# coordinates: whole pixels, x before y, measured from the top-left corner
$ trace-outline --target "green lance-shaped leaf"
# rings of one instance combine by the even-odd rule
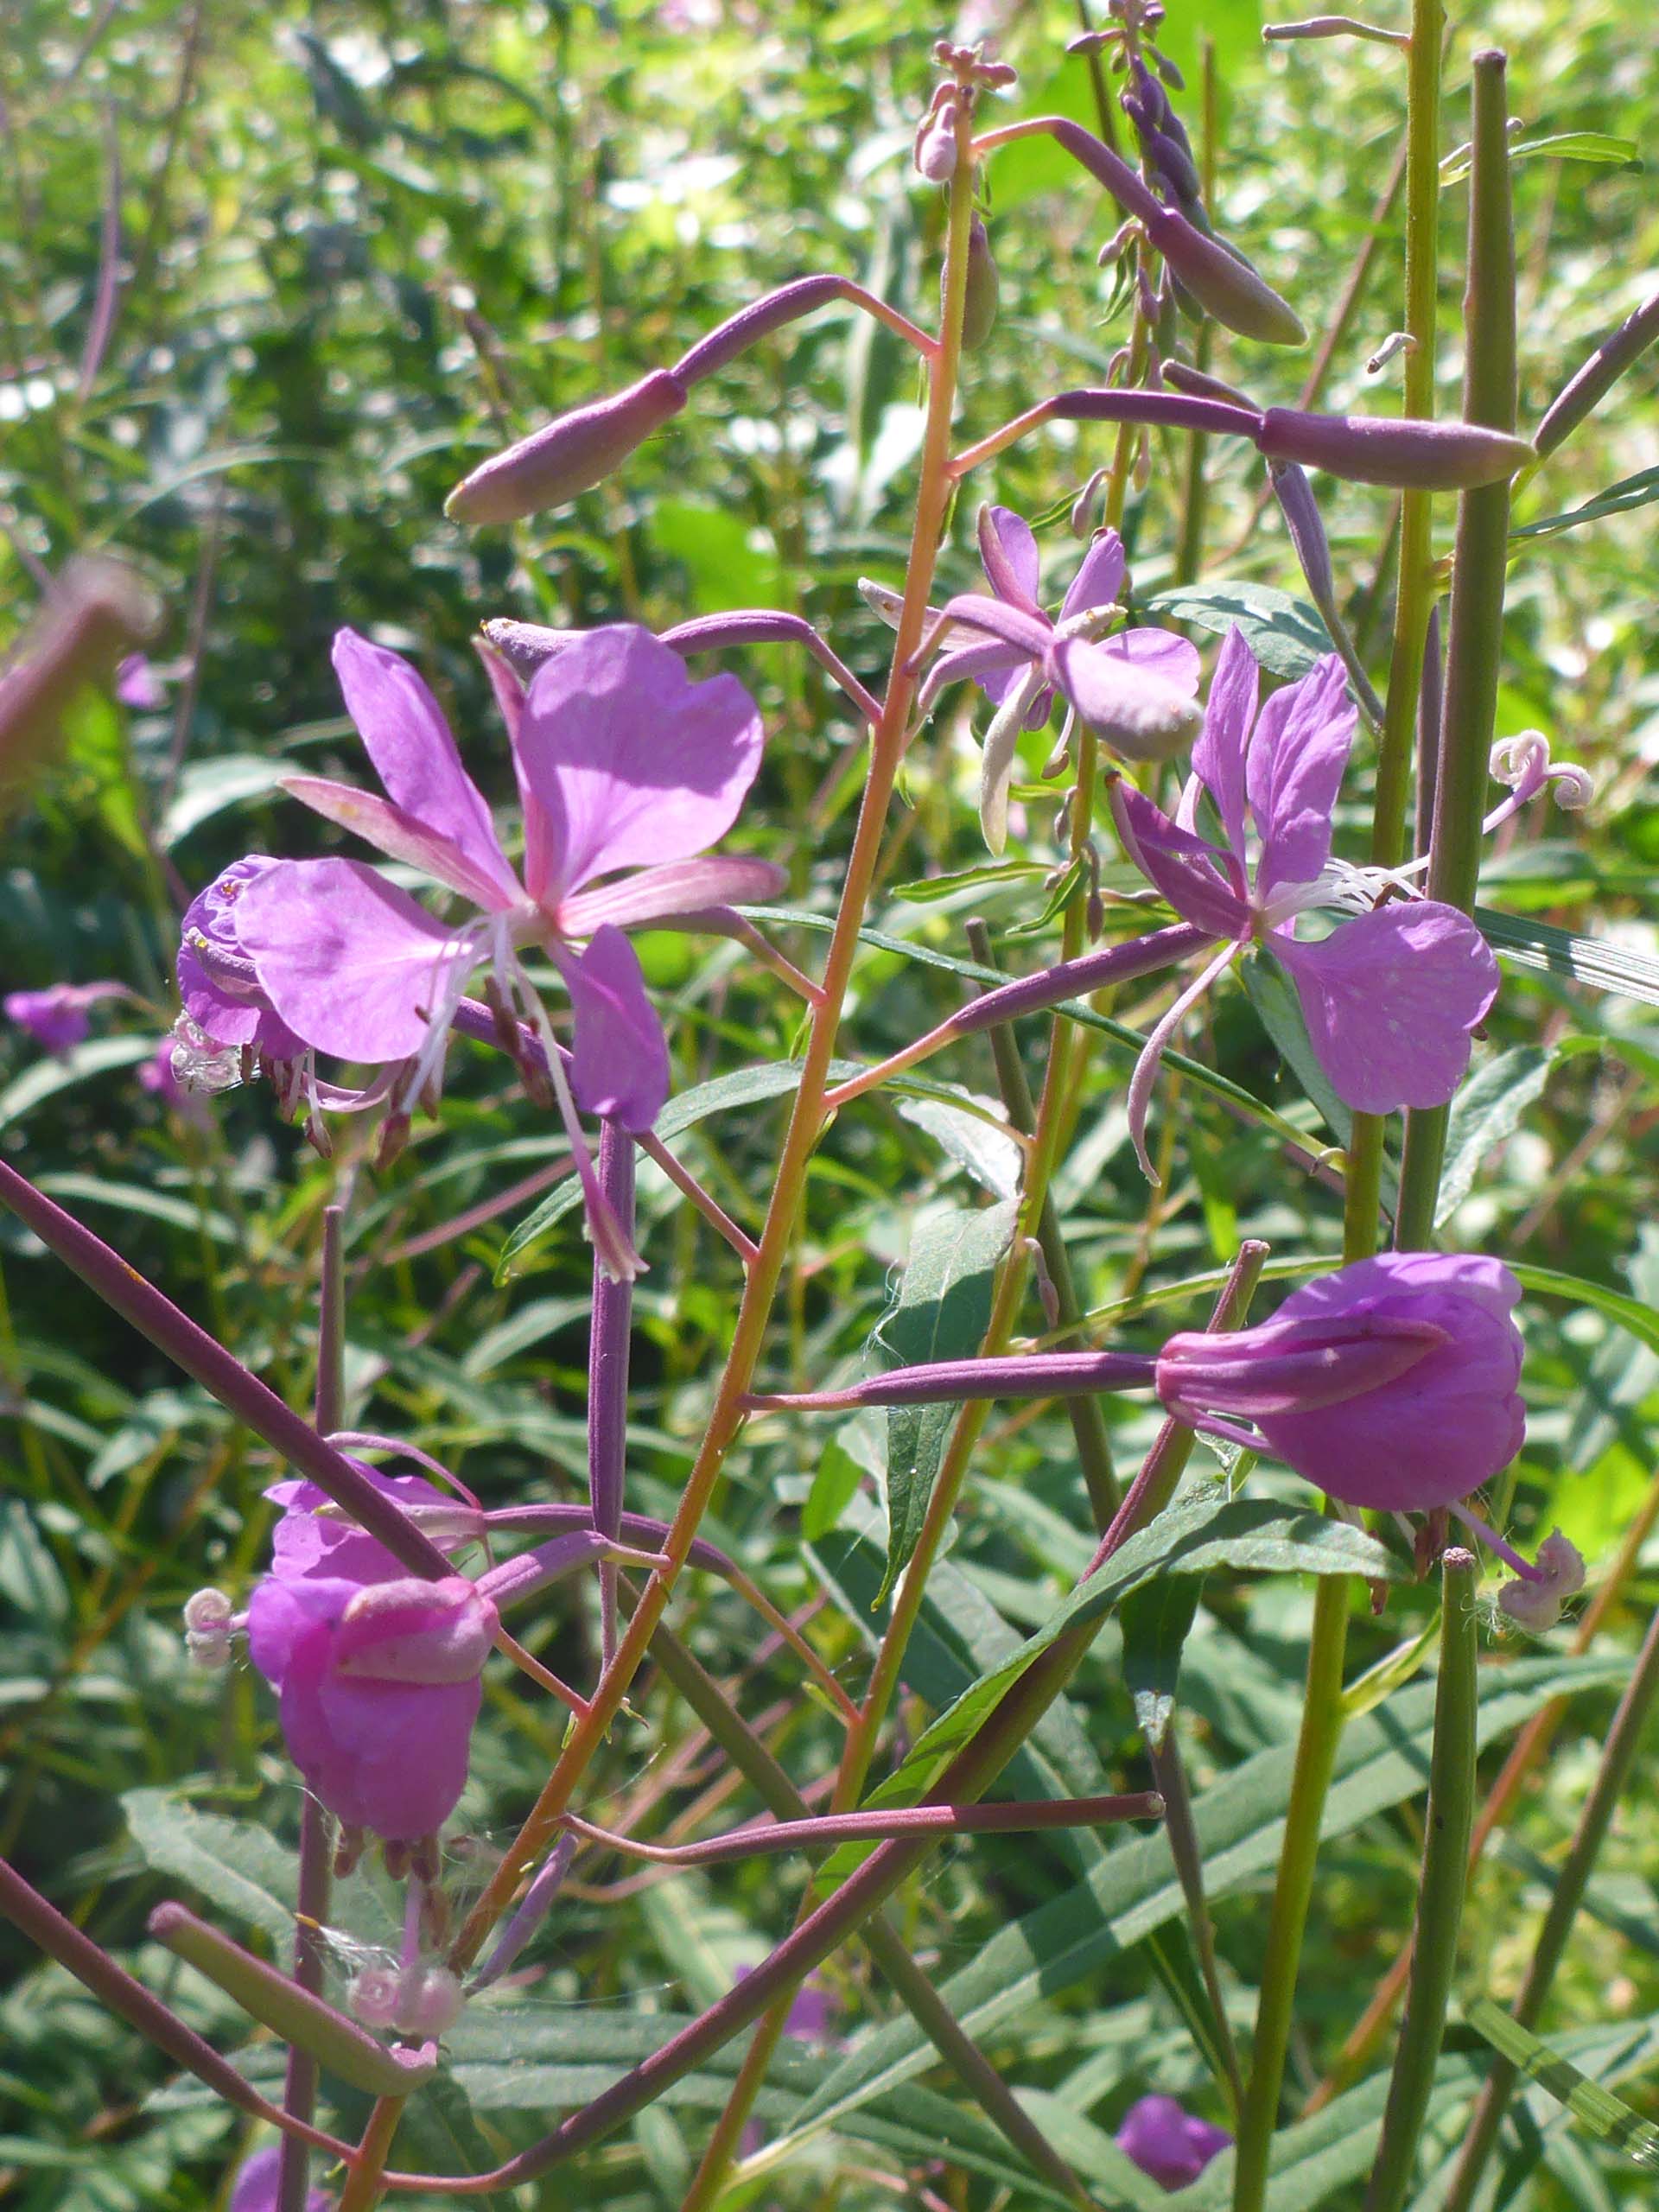
[[[1490,1999],[1481,1999],[1465,2008],[1464,2019],[1528,2078],[1536,2082],[1560,2101],[1595,2135],[1643,2167],[1659,2171],[1659,2130],[1620,2099],[1592,2082],[1573,2063]]]
[[[177,1904],[159,1905],[149,1917],[149,1934],[219,1986],[252,2018],[308,2053],[347,2086],[377,2096],[405,2096],[434,2079],[437,2070],[435,2057],[404,2056],[383,2045],[355,2023]]]
[[[1007,1199],[982,1211],[948,1208],[925,1215],[918,1223],[897,1303],[878,1328],[877,1339],[896,1365],[969,1357],[979,1347],[989,1321],[995,1268],[1013,1238],[1018,1202]],[[948,1404],[893,1408],[888,1416],[887,1491],[888,1546],[886,1575],[878,1601],[885,1598],[912,1556],[926,1515],[944,1445],[957,1408]]]

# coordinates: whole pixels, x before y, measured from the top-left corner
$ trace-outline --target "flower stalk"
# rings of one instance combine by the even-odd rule
[[[1427,895],[1470,913],[1475,900],[1487,774],[1500,675],[1510,500],[1507,482],[1465,491],[1459,506]],[[1465,420],[1502,432],[1513,429],[1516,402],[1515,256],[1504,54],[1488,49],[1473,57],[1472,171],[1464,324],[1468,335],[1464,400]],[[1421,1243],[1432,1233],[1449,1108],[1436,1106],[1414,1110],[1407,1119],[1395,1236],[1403,1247]]]
[[[1471,1552],[1455,1546],[1441,1560],[1441,1632],[1423,1861],[1413,1938],[1411,1979],[1379,2145],[1365,2200],[1365,2212],[1402,2212],[1411,2182],[1414,2156],[1427,2112],[1455,1977],[1476,1795],[1478,1618],[1476,1559]]]

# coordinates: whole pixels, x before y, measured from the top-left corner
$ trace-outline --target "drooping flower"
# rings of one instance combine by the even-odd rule
[[[277,2212],[281,2159],[280,2147],[271,2145],[252,2154],[239,2169],[232,2186],[227,2212]],[[308,2189],[302,2212],[331,2212],[335,2200],[317,2187]]]
[[[387,1840],[414,1843],[437,1832],[454,1809],[466,1782],[471,1733],[481,1700],[481,1671],[497,1630],[496,1608],[465,1578],[371,1580],[314,1573],[268,1576],[254,1588],[248,1611],[249,1648],[254,1664],[279,1693],[281,1722],[289,1754],[321,1802],[347,1827],[370,1829]]]
[[[1454,1503],[1479,1488],[1512,1460],[1524,1438],[1524,1409],[1517,1390],[1524,1347],[1512,1317],[1521,1287],[1502,1262],[1483,1255],[1395,1252],[1351,1264],[1293,1291],[1271,1320],[1230,1333],[1185,1332],[1168,1338],[1157,1357],[1155,1389],[1169,1411],[1202,1428],[1229,1416],[1254,1423],[1254,1442],[1346,1504],[1414,1513]]]
[[[1230,2146],[1234,2139],[1227,2131],[1185,2112],[1178,2101],[1166,2095],[1151,2094],[1138,2101],[1128,2112],[1115,2139],[1118,2147],[1133,2163],[1169,2192],[1179,2190],[1196,2180],[1218,2152]]]
[[[1497,965],[1478,927],[1455,907],[1417,897],[1378,906],[1361,874],[1331,861],[1332,814],[1357,722],[1341,661],[1332,654],[1256,710],[1260,671],[1242,633],[1232,628],[1221,650],[1190,779],[1174,820],[1124,780],[1114,785],[1112,804],[1127,852],[1183,918],[1224,941],[1222,949],[1151,1032],[1130,1081],[1130,1130],[1145,1173],[1153,1174],[1143,1137],[1150,1091],[1163,1052],[1186,1013],[1247,945],[1258,941],[1287,970],[1300,998],[1313,1051],[1338,1095],[1353,1109],[1374,1115],[1447,1103],[1468,1065],[1471,1035],[1497,995]],[[1313,909],[1359,899],[1366,909],[1319,940],[1299,935],[1300,918]],[[1201,792],[1213,801],[1225,842],[1217,845],[1193,827]]]
[[[1127,570],[1122,544],[1116,531],[1104,531],[1090,545],[1065,595],[1058,618],[1048,616],[1039,601],[1040,554],[1030,524],[1007,507],[986,505],[978,517],[979,552],[991,593],[957,594],[937,613],[932,635],[944,635],[948,648],[929,671],[917,702],[924,715],[946,683],[971,677],[999,709],[986,736],[980,810],[988,844],[999,852],[1006,841],[1007,798],[1019,734],[1046,721],[1057,690],[1080,717],[1120,753],[1139,760],[1163,759],[1192,738],[1200,724],[1195,701],[1201,664],[1195,647],[1171,632],[1138,626],[1108,636]],[[871,593],[872,603],[884,608],[884,598]]]
[[[1465,1500],[1509,1464],[1525,1440],[1524,1408],[1517,1389],[1524,1347],[1512,1317],[1521,1288],[1499,1261],[1467,1254],[1389,1253],[1348,1266],[1299,1287],[1269,1321],[1231,1332],[1179,1332],[1154,1356],[1114,1351],[1041,1352],[912,1364],[840,1389],[803,1394],[747,1394],[747,1410],[831,1409],[1086,1395],[1153,1385],[1170,1414],[1200,1431],[1274,1456],[1345,1505],[1406,1514],[1449,1507],[1528,1586],[1499,1600],[1522,1626],[1547,1627],[1584,1580],[1583,1562],[1559,1531],[1543,1543],[1537,1565],[1528,1562],[1471,1511]]]
[[[594,1241],[611,1273],[633,1272],[639,1264],[598,1193],[575,1108],[648,1130],[668,1092],[667,1046],[624,927],[661,923],[776,891],[780,871],[758,860],[699,856],[732,826],[759,766],[764,732],[750,695],[728,674],[694,683],[680,658],[643,629],[619,625],[588,632],[538,671],[527,692],[494,656],[488,664],[507,725],[524,813],[524,881],[509,864],[435,699],[410,663],[347,630],[337,637],[334,657],[349,709],[389,796],[308,777],[287,779],[289,791],[396,860],[412,863],[472,905],[473,918],[445,924],[371,867],[346,859],[276,862],[245,885],[235,929],[263,996],[292,1032],[314,1048],[362,1063],[410,1063],[403,1088],[418,1098],[440,1070],[448,1030],[473,972],[487,963],[498,1019],[511,1026],[515,1000],[540,1042],[582,1175]],[[550,956],[571,999],[575,1024],[569,1080],[518,950],[531,944]]]
[[[118,981],[105,980],[82,985],[56,984],[41,989],[10,992],[0,1003],[7,1020],[22,1028],[45,1050],[55,1055],[63,1055],[88,1037],[91,1027],[88,1008],[103,1000],[131,996],[128,988]]]
[[[251,1660],[279,1693],[281,1722],[290,1755],[321,1801],[346,1826],[370,1828],[390,1841],[413,1841],[440,1829],[465,1786],[470,1736],[481,1698],[480,1674],[499,1618],[492,1599],[462,1576],[432,1582],[412,1577],[382,1544],[337,1510],[317,1484],[288,1479],[265,1493],[284,1509],[274,1529],[272,1567],[251,1594],[245,1623]],[[447,1552],[474,1541],[486,1525],[482,1511],[413,1474],[389,1475],[354,1459],[352,1464]]]

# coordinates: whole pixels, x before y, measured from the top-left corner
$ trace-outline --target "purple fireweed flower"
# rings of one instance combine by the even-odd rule
[[[1137,2166],[1166,2190],[1173,2192],[1195,2181],[1218,2152],[1230,2146],[1234,2139],[1227,2131],[1186,2113],[1175,2098],[1153,2094],[1140,2100],[1129,2109],[1115,2139],[1119,2149]]]
[[[89,1007],[105,999],[130,996],[126,985],[107,979],[83,985],[56,984],[38,990],[11,992],[0,1003],[7,1020],[22,1029],[45,1050],[60,1057],[86,1039],[90,1033]]]
[[[1457,1503],[1510,1464],[1525,1437],[1524,1409],[1516,1389],[1524,1347],[1511,1315],[1521,1292],[1514,1275],[1497,1259],[1470,1254],[1390,1253],[1353,1264],[1299,1287],[1269,1321],[1228,1334],[1187,1332],[1169,1338],[1157,1357],[1156,1390],[1169,1411],[1198,1427],[1215,1428],[1218,1414],[1246,1417],[1258,1432],[1250,1439],[1345,1504],[1411,1513]]]
[[[1128,854],[1183,918],[1224,941],[1224,947],[1152,1031],[1132,1076],[1128,1101],[1131,1133],[1144,1171],[1153,1176],[1143,1139],[1150,1091],[1163,1051],[1194,1003],[1253,939],[1275,956],[1296,986],[1314,1053],[1338,1096],[1357,1110],[1377,1114],[1449,1101],[1468,1065],[1471,1034],[1497,995],[1497,965],[1478,927],[1456,908],[1422,898],[1374,906],[1375,885],[1331,856],[1332,813],[1357,722],[1340,659],[1326,655],[1306,677],[1278,691],[1256,715],[1259,668],[1236,627],[1222,645],[1190,779],[1173,821],[1126,781],[1113,785],[1113,808]],[[1357,902],[1366,909],[1322,940],[1306,940],[1296,932],[1305,912]],[[1197,836],[1193,825],[1200,792],[1207,792],[1221,820],[1224,844]]]
[[[1007,796],[1020,732],[1046,721],[1057,690],[1078,716],[1122,753],[1135,760],[1162,759],[1196,734],[1200,721],[1195,701],[1201,664],[1191,643],[1165,630],[1134,628],[1107,637],[1125,576],[1125,556],[1116,531],[1106,530],[1089,546],[1054,618],[1039,605],[1039,553],[1029,524],[1007,507],[981,508],[977,537],[990,594],[958,594],[937,613],[929,642],[943,635],[949,648],[930,670],[918,696],[918,712],[925,715],[946,683],[972,677],[998,709],[985,741],[981,809],[988,844],[999,852],[1006,842]]]
[[[384,1546],[339,1511],[316,1484],[293,1478],[271,1486],[264,1494],[284,1509],[273,1530],[272,1567],[251,1594],[245,1622],[253,1662],[279,1692],[281,1721],[290,1753],[317,1797],[346,1825],[371,1828],[390,1840],[413,1840],[437,1830],[453,1809],[466,1779],[468,1745],[481,1694],[480,1675],[499,1618],[492,1599],[461,1576],[435,1582],[411,1578]],[[481,1510],[413,1474],[389,1475],[354,1459],[352,1464],[447,1552],[476,1541],[486,1525]]]
[[[430,1581],[403,1575],[383,1580],[312,1573],[268,1576],[253,1591],[248,1611],[249,1648],[254,1664],[279,1693],[281,1723],[290,1756],[319,1799],[346,1826],[370,1829],[389,1841],[416,1842],[442,1827],[466,1783],[471,1732],[481,1701],[481,1670],[497,1630],[497,1610],[464,1576]]]
[[[730,675],[693,682],[679,657],[642,628],[616,625],[586,633],[539,670],[526,692],[498,658],[488,662],[509,733],[524,813],[524,881],[510,865],[435,697],[409,662],[346,629],[336,639],[334,658],[347,704],[389,796],[306,777],[286,779],[290,792],[397,860],[413,863],[473,905],[474,918],[442,924],[372,867],[343,858],[276,863],[248,882],[239,896],[236,937],[277,1018],[312,1047],[363,1063],[410,1062],[406,1095],[421,1096],[440,1071],[448,1032],[474,970],[487,963],[504,1023],[516,998],[540,1046],[582,1175],[591,1233],[610,1273],[634,1273],[639,1264],[597,1190],[575,1108],[647,1131],[668,1093],[666,1044],[624,926],[654,925],[776,891],[781,873],[761,861],[700,855],[732,826],[759,766],[764,732],[752,698]],[[575,1022],[569,1077],[518,953],[531,944],[550,956],[571,999]]]
[[[232,2186],[227,2212],[277,2212],[281,2159],[281,2148],[273,2145],[256,2152],[241,2165]],[[304,2197],[303,2212],[331,2212],[335,2200],[319,2188],[310,2188]]]
[[[138,710],[153,710],[165,704],[165,690],[146,655],[136,652],[121,659],[116,672],[115,695],[121,702]]]

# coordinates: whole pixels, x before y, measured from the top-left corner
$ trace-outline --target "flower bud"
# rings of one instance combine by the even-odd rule
[[[1308,414],[1298,410],[1271,408],[1263,412],[1255,435],[1259,448],[1270,461],[1299,462],[1350,480],[1405,489],[1459,491],[1507,480],[1534,457],[1527,442],[1496,429],[1466,423]]]
[[[449,494],[443,511],[451,519],[467,524],[504,523],[569,502],[607,477],[634,449],[684,406],[689,396],[685,385],[671,372],[658,369],[620,393],[564,414],[474,469]]]
[[[957,130],[957,106],[954,98],[941,101],[925,120],[917,135],[913,152],[914,164],[918,173],[929,181],[940,185],[949,181],[957,167],[958,151]]]
[[[1000,285],[998,273],[983,220],[976,213],[971,219],[968,248],[967,270],[962,337],[963,351],[971,353],[982,346],[990,334],[997,316]]]
[[[1161,208],[1146,219],[1147,233],[1183,289],[1209,315],[1238,334],[1273,344],[1299,346],[1306,342],[1306,329],[1291,308],[1239,257],[1216,238],[1204,234],[1175,209]],[[1294,453],[1279,457],[1299,458]]]
[[[392,2023],[401,2034],[423,2040],[436,2040],[453,2026],[464,2007],[465,1997],[461,1981],[454,1973],[441,1965],[416,1966],[404,1974],[398,1992]]]

